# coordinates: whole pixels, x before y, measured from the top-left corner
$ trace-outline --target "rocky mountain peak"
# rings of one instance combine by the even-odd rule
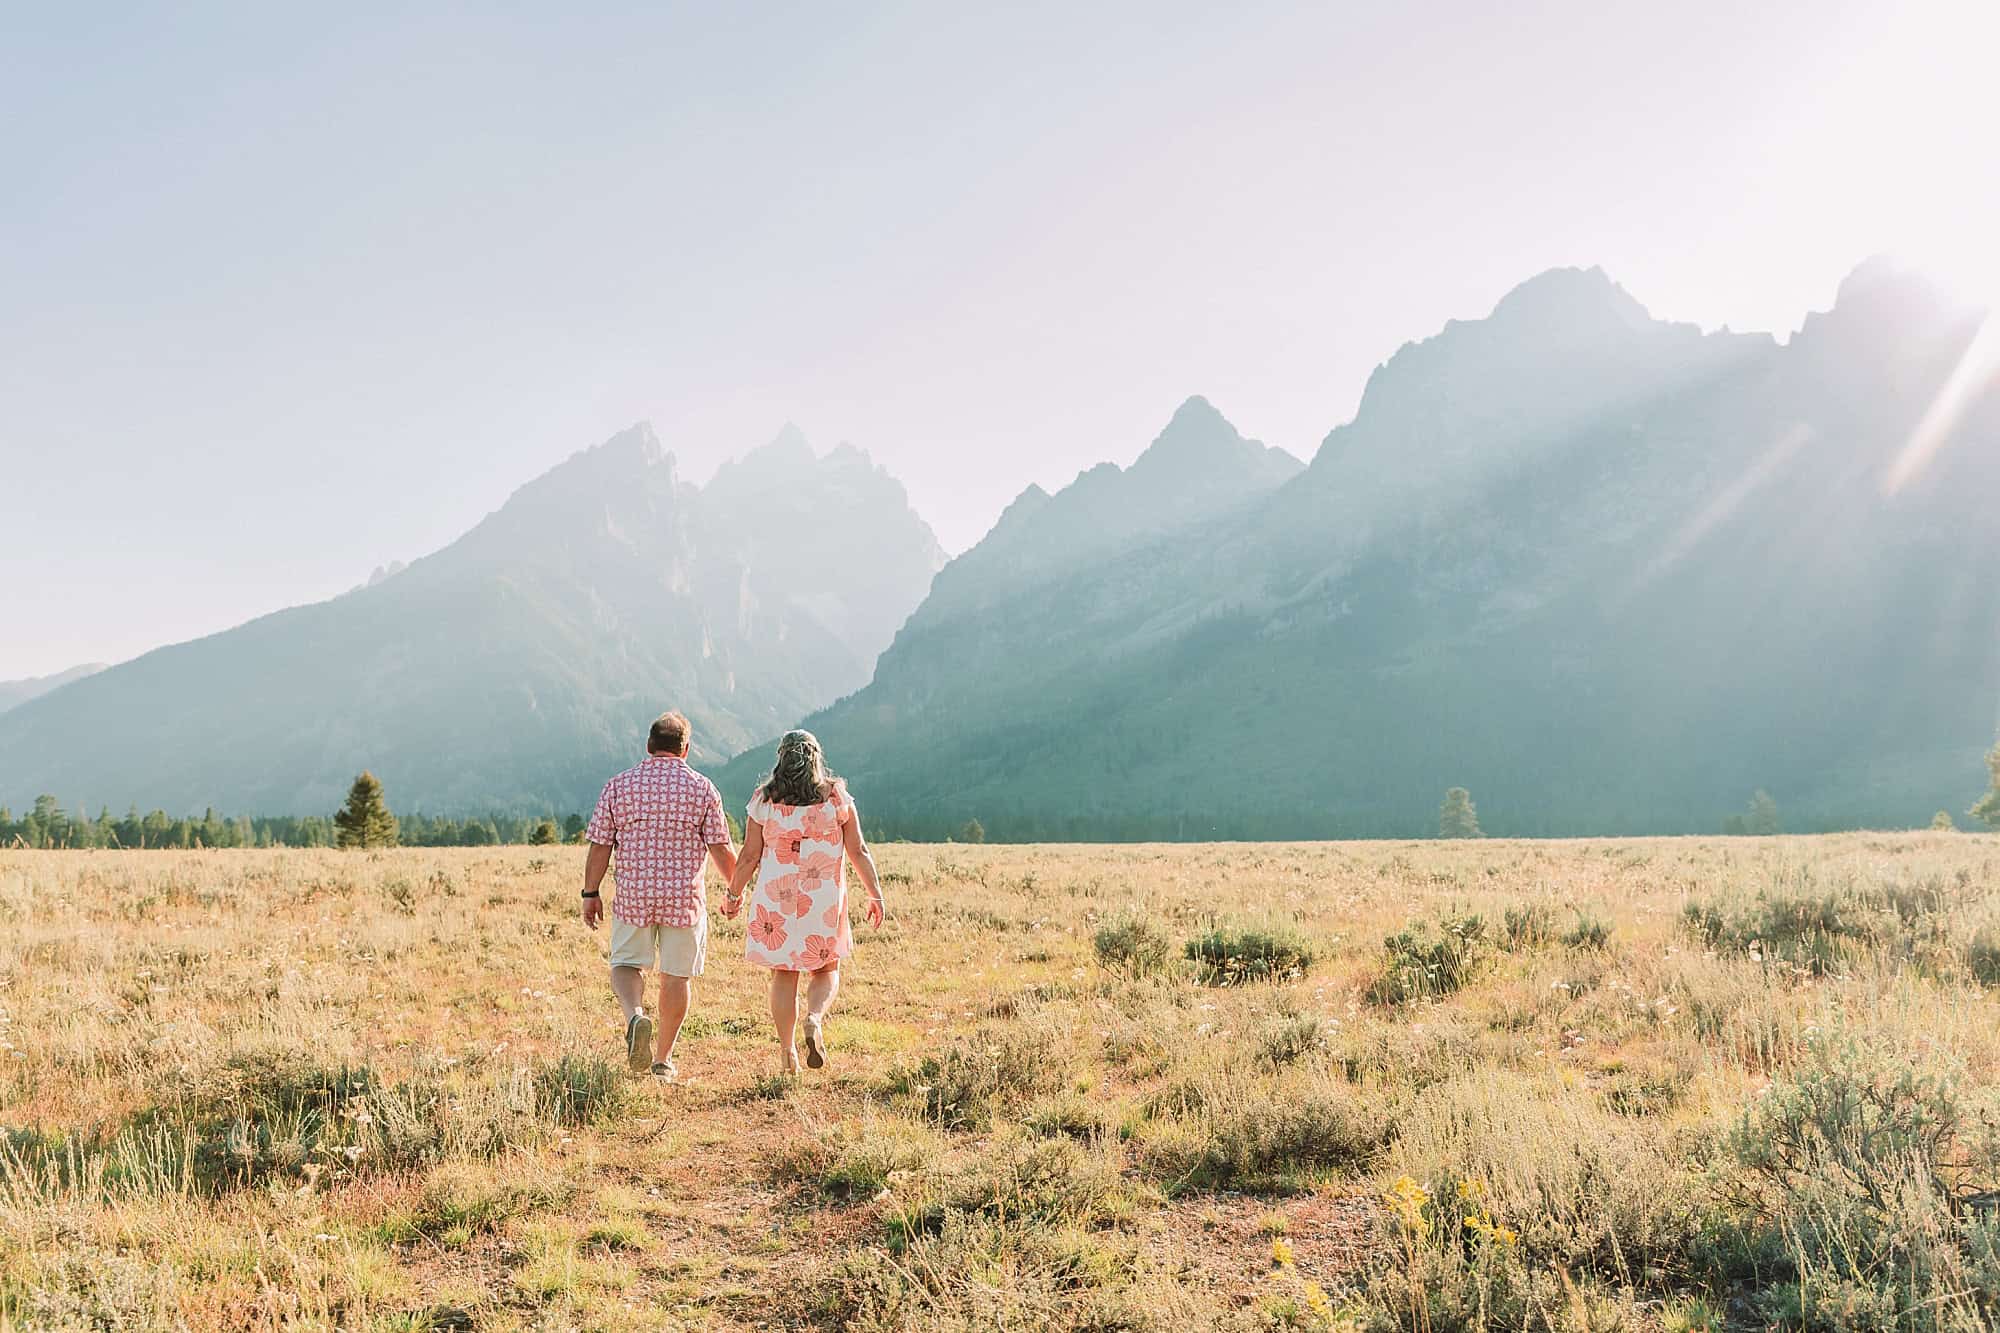
[[[1487,323],[1545,336],[1577,332],[1642,328],[1653,322],[1648,310],[1596,265],[1589,268],[1558,267],[1529,278],[1508,292],[1495,306]]]

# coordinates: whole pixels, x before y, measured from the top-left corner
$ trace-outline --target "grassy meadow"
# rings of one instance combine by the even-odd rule
[[[740,961],[743,924],[719,922],[673,1086],[625,1074],[603,948],[575,917],[582,849],[0,853],[0,1325],[10,1328],[702,1329],[1724,1329],[1991,1329],[2000,1307],[2000,837],[1926,833],[1758,839],[1172,846],[882,846],[891,922],[862,936],[831,1024],[831,1067],[779,1079],[759,974]]]

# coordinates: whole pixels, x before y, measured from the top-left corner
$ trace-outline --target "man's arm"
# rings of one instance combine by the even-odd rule
[[[725,884],[730,882],[736,871],[738,862],[735,848],[719,792],[709,783],[708,788],[708,804],[701,826],[709,858],[720,874]]]
[[[582,909],[583,924],[594,930],[603,916],[603,904],[600,895],[601,884],[610,866],[612,855],[612,846],[591,842],[585,864]]]
[[[752,820],[747,826],[741,855],[734,859],[734,865],[729,877],[722,911],[724,916],[733,918],[740,909],[744,888],[755,872],[762,855],[762,825]]]

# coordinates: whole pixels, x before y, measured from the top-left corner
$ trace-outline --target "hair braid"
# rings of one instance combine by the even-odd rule
[[[792,730],[780,739],[773,769],[761,787],[762,797],[775,804],[794,806],[814,805],[829,798],[837,779],[825,766],[822,750],[817,738],[810,731]]]

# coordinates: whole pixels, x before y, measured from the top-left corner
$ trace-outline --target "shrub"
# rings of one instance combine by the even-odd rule
[[[1827,975],[1876,950],[1931,968],[1949,963],[1948,924],[1952,911],[1964,904],[1966,884],[1952,886],[1934,878],[1909,883],[1843,884],[1821,891],[1803,876],[1794,888],[1760,891],[1750,902],[1734,906],[1705,901],[1691,902],[1684,908],[1683,923],[1691,934],[1718,951],[1785,963],[1811,975]]]
[[[1116,1158],[1063,1138],[1032,1140],[1008,1138],[954,1172],[936,1179],[914,1196],[901,1200],[886,1220],[892,1248],[904,1248],[920,1236],[939,1234],[953,1218],[988,1217],[1031,1228],[1094,1224],[1129,1210]]]
[[[536,1069],[534,1079],[537,1108],[544,1117],[556,1123],[570,1126],[598,1123],[615,1111],[621,1103],[624,1084],[621,1072],[601,1055],[565,1053],[552,1065],[544,1065]]]
[[[1171,940],[1142,915],[1122,918],[1097,930],[1094,939],[1095,952],[1099,962],[1106,967],[1137,978],[1165,971],[1173,954]]]
[[[1598,951],[1607,947],[1612,931],[1611,925],[1589,912],[1579,911],[1577,923],[1562,936],[1565,946],[1572,949]]]
[[[1257,1055],[1261,1063],[1276,1068],[1294,1064],[1319,1047],[1321,1040],[1320,1020],[1314,1015],[1290,1015],[1280,1017],[1257,1035]]]
[[[1069,1086],[1077,1053],[1067,1033],[1043,1017],[1028,1017],[1006,1025],[988,1025],[970,1037],[956,1040],[939,1052],[923,1057],[914,1070],[902,1071],[892,1083],[897,1090],[922,1095],[927,1116],[944,1128],[982,1130],[990,1125],[996,1109],[1024,1099],[1055,1092]]]
[[[1476,915],[1449,916],[1436,923],[1418,922],[1385,939],[1386,969],[1371,991],[1379,1002],[1398,1003],[1442,996],[1459,990],[1473,978],[1490,957],[1483,918]]]
[[[1967,969],[1975,979],[1985,986],[2000,987],[2000,929],[1990,924],[1980,928],[1965,947],[1964,959]]]
[[[1198,978],[1207,985],[1232,985],[1265,980],[1292,979],[1303,976],[1316,957],[1309,943],[1297,932],[1282,928],[1262,929],[1217,928],[1185,944],[1185,956],[1196,964]]]
[[[1251,1077],[1240,1070],[1223,1069],[1183,1084],[1177,1095],[1155,1102],[1153,1111],[1166,1118],[1164,1125],[1149,1126],[1141,1139],[1142,1158],[1170,1189],[1198,1188],[1290,1191],[1321,1171],[1359,1167],[1380,1148],[1393,1121],[1391,1110],[1323,1069],[1301,1069],[1276,1081]]]
[[[1516,952],[1541,948],[1556,937],[1556,925],[1553,911],[1547,904],[1538,902],[1507,907],[1503,914],[1503,928],[1504,948]]]
[[[1788,1326],[1829,1332],[1878,1328],[1953,1330],[1991,1327],[2000,1313],[2000,1232],[1993,1218],[1967,1214],[1958,1204],[1969,1184],[1991,1182],[2000,1166],[2000,1147],[1952,1078],[1850,1039],[1815,1040],[1805,1066],[1770,1092],[1741,1122],[1730,1143],[1739,1161],[1772,1187],[1763,1239],[1789,1270],[1757,1300],[1761,1314]]]
[[[1037,1102],[1024,1113],[1022,1122],[1031,1132],[1044,1137],[1067,1137],[1087,1141],[1105,1137],[1112,1131],[1113,1119],[1110,1109],[1072,1090],[1065,1090]]]
[[[1811,1042],[1809,1062],[1788,1080],[1775,1085],[1738,1125],[1731,1144],[1742,1164],[1770,1178],[1784,1193],[1796,1194],[1810,1181],[1832,1181],[1878,1210],[1887,1211],[1892,1194],[1905,1183],[1913,1166],[1925,1172],[1930,1188],[1942,1197],[1954,1194],[1962,1173],[1953,1148],[1969,1125],[1970,1113],[1951,1078],[1864,1051],[1858,1043],[1821,1037]]]
[[[1700,1145],[1672,1142],[1647,1122],[1614,1114],[1586,1090],[1543,1076],[1486,1068],[1421,1092],[1399,1118],[1398,1135],[1386,1153],[1386,1173],[1432,1184],[1435,1190],[1475,1189],[1492,1219],[1518,1232],[1517,1245],[1526,1260],[1620,1283],[1635,1283],[1649,1266],[1671,1272],[1687,1271],[1713,1204],[1704,1176]]]
[[[802,1182],[831,1198],[849,1202],[871,1198],[889,1186],[892,1177],[922,1168],[937,1149],[920,1128],[900,1120],[870,1117],[862,1121],[825,1129],[797,1139],[777,1162],[777,1177]]]

